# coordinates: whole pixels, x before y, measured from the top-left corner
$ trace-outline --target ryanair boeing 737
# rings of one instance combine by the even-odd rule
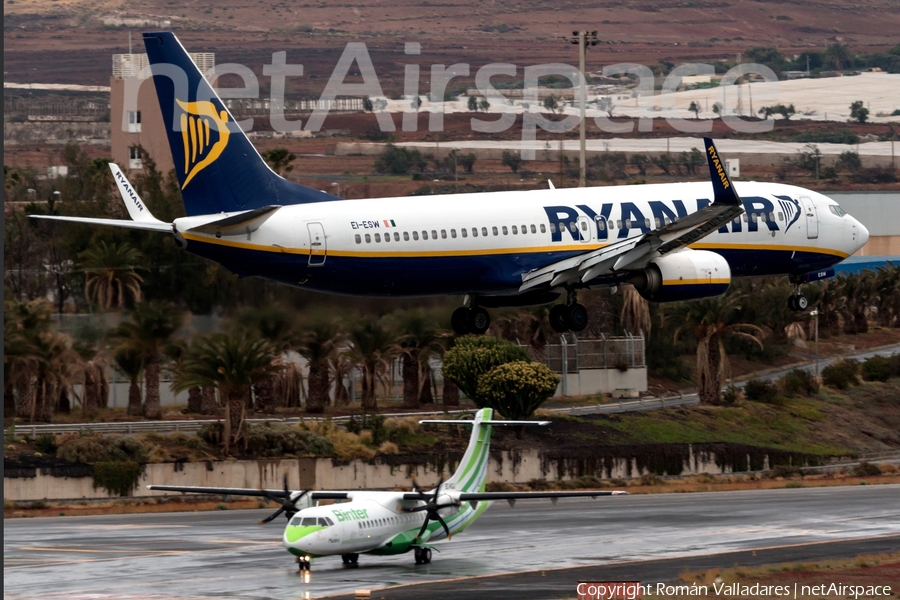
[[[307,289],[340,294],[384,296],[465,295],[466,303],[452,314],[452,327],[459,333],[484,333],[491,322],[486,308],[552,303],[565,292],[566,301],[551,308],[550,323],[558,331],[585,329],[588,313],[577,301],[577,291],[633,284],[643,297],[658,302],[703,298],[725,293],[733,277],[788,275],[795,288],[787,303],[794,310],[804,310],[809,302],[799,292],[801,283],[833,275],[831,267],[863,247],[869,231],[825,195],[795,186],[755,182],[732,183],[711,139],[703,140],[712,182],[542,190],[450,195],[422,198],[344,199],[285,180],[267,166],[172,32],[144,33],[144,40],[162,113],[187,215],[165,224],[152,216],[116,165],[110,165],[132,220],[41,217],[164,232],[174,236],[185,250],[218,262],[241,276],[256,276]]]

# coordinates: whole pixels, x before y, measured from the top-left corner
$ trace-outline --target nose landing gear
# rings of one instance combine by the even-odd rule
[[[311,559],[308,557],[297,557],[296,561],[298,565],[298,570],[301,572],[306,572],[310,571],[311,567]]]
[[[432,559],[432,552],[430,548],[415,547],[414,552],[415,564],[430,564]]]

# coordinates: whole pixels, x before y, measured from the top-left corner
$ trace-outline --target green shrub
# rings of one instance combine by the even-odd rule
[[[732,384],[725,389],[722,394],[722,403],[725,405],[730,406],[735,404],[743,399],[743,395],[740,389]]]
[[[399,147],[392,144],[388,144],[376,160],[374,167],[377,172],[396,174],[406,174],[412,171],[417,171],[421,172],[427,165],[427,161],[420,151],[415,149],[411,150],[403,147]]]
[[[846,359],[837,361],[826,367],[821,372],[823,383],[827,386],[841,390],[844,390],[859,383],[859,362],[853,359]]]
[[[334,450],[332,443],[324,437],[313,432],[288,425],[277,423],[265,423],[261,424],[248,424],[246,429],[247,443],[247,454],[256,457],[280,457],[286,454],[326,456],[332,454]]]
[[[136,463],[146,463],[150,449],[136,438],[124,436],[119,437],[113,436],[105,437],[95,433],[87,432],[64,437],[59,446],[56,453],[56,457],[70,462],[92,464],[104,462],[117,462],[132,461]]]
[[[224,429],[224,423],[217,421],[216,422],[203,425],[198,431],[196,435],[203,441],[212,446],[219,446],[223,443]]]
[[[128,496],[137,487],[142,471],[142,466],[131,460],[97,462],[94,466],[94,488],[103,487],[110,495],[121,496]]]
[[[480,377],[495,367],[504,364],[517,361],[529,361],[529,357],[523,349],[510,342],[489,336],[466,336],[457,339],[455,347],[445,353],[443,360],[443,373],[444,377],[456,383],[462,391],[480,407],[486,406],[478,397],[478,386]]]
[[[750,379],[746,384],[744,390],[744,394],[748,400],[763,403],[776,403],[779,399],[777,386],[772,382],[767,380]]]
[[[39,452],[50,455],[54,455],[58,448],[56,441],[56,438],[53,434],[45,433],[39,435],[36,439],[34,445]]]
[[[819,389],[819,384],[817,379],[811,372],[801,369],[794,369],[786,374],[777,381],[783,394],[790,397],[803,396],[809,397],[815,395]]]
[[[851,470],[851,475],[858,477],[878,476],[882,474],[878,466],[864,461],[862,461]]]
[[[888,380],[893,374],[893,366],[891,358],[876,355],[866,359],[862,364],[861,369],[863,379],[867,381],[879,381],[883,382]]]
[[[544,364],[522,361],[517,361],[496,366],[489,372],[481,376],[478,383],[477,394],[481,402],[502,414],[505,418],[514,420],[528,418],[549,398],[555,393],[561,379]]]

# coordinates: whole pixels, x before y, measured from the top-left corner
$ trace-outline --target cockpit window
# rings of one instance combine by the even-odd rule
[[[318,525],[324,527],[331,525],[331,524],[328,519],[320,517],[319,519],[318,517]]]
[[[829,210],[834,214],[840,217],[844,216],[846,213],[839,205],[835,204],[833,205],[829,205]]]
[[[303,517],[297,516],[290,521],[290,525],[293,526],[300,526]]]
[[[317,519],[312,517],[305,517],[307,518],[303,518],[301,525],[302,526],[306,527],[307,526],[313,526],[317,525]]]

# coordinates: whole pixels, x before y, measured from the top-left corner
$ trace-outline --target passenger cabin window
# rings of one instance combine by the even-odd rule
[[[521,233],[523,234],[527,234],[528,230],[527,229],[527,225],[522,225],[521,228]]]
[[[417,241],[419,238],[418,232],[416,231],[414,231],[412,232],[413,240]]]
[[[780,211],[778,213],[778,219],[779,221],[783,221],[784,219],[784,213]]]
[[[399,233],[395,232],[393,233],[394,241],[398,242],[400,241],[400,237]]]
[[[431,233],[432,239],[436,240],[437,238],[437,232],[436,230],[432,230]],[[445,235],[444,236],[445,238]]]
[[[355,241],[357,244],[361,244],[362,239],[360,234],[356,234],[355,237]]]
[[[768,219],[769,221],[774,223],[775,219],[774,218],[774,214],[775,213],[771,212],[769,213],[768,214]]]
[[[478,229],[473,227],[472,230],[472,236],[474,237],[478,237]]]
[[[604,231],[606,228],[605,222],[602,220],[598,220],[597,225],[598,223],[598,228],[600,231]]]
[[[429,239],[427,230],[423,230],[422,233],[422,239],[425,240]]]
[[[366,243],[371,243],[371,238],[370,234],[365,234],[365,239]]]
[[[511,230],[514,235],[518,234],[517,226],[516,225],[512,225],[514,226],[511,226]]]
[[[656,228],[660,228],[662,225],[659,217],[656,217],[654,220],[655,226]]]
[[[441,239],[447,239],[447,234],[446,230],[442,229],[441,232]]]
[[[486,237],[488,236],[488,232],[487,227],[482,227],[481,230],[482,236]]]
[[[581,228],[583,231],[587,231],[588,229],[588,224],[586,221],[582,221],[581,224]]]
[[[391,240],[391,234],[389,233],[385,233],[384,236],[384,241],[386,242],[390,242]]]
[[[503,235],[508,235],[509,233],[507,226],[502,226],[502,231]]]
[[[549,226],[550,233],[556,233],[556,224],[554,223],[550,223]],[[543,234],[544,231],[544,226],[542,223],[541,228]]]
[[[616,223],[618,229],[621,229],[622,227],[622,222],[621,220],[617,220]],[[627,225],[627,220],[626,222],[626,227]]]
[[[645,218],[645,227],[649,229],[651,226],[651,222],[649,218]]]
[[[546,233],[546,227],[544,223],[540,224],[540,232],[542,233]]]
[[[497,236],[498,234],[498,228],[495,226],[492,227],[492,232],[494,236]]]
[[[457,233],[455,229],[451,229],[450,232],[451,238],[455,239],[457,237]]]
[[[409,233],[407,232],[403,232],[403,237],[404,241],[409,241],[410,239]]]
[[[468,230],[466,228],[462,228],[460,231],[463,238],[466,238],[468,234]]]
[[[379,233],[375,233],[374,236],[375,241],[376,243],[380,243],[381,241],[381,237]]]

